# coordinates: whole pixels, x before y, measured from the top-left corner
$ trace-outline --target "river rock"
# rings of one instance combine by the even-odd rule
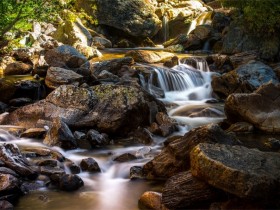
[[[8,103],[10,99],[12,99],[15,93],[17,88],[15,86],[12,82],[4,80],[5,79],[0,79],[0,93],[1,91],[0,97],[0,101],[5,102],[3,103]]]
[[[48,50],[45,55],[45,59],[49,66],[55,67],[68,68],[77,68],[79,67],[87,61],[86,57],[77,51],[75,48],[68,45],[63,45],[51,50]]]
[[[48,87],[52,89],[54,89],[60,86],[61,85],[67,85],[74,84],[78,85],[82,83],[83,79],[83,76],[80,75],[71,70],[69,70],[57,67],[50,67],[47,72],[46,79],[45,77],[45,82]]]
[[[15,99],[11,99],[9,102],[9,106],[15,107],[19,107],[30,104],[34,101],[33,100],[29,98],[13,98]]]
[[[33,67],[29,64],[24,63],[19,61],[16,61],[16,62],[8,64],[6,68],[5,68],[3,72],[5,76],[6,75],[20,75],[29,74],[31,71]]]
[[[95,5],[97,9],[97,18],[98,24],[112,27],[117,29],[121,31],[120,34],[124,33],[131,36],[138,37],[152,37],[157,33],[161,26],[161,22],[155,14],[154,9],[148,1],[142,0],[129,0],[125,1],[119,0],[98,0],[93,3],[89,4],[93,6]],[[88,7],[88,5],[85,6]]]
[[[31,128],[23,132],[20,136],[22,138],[38,138],[43,137],[46,133],[46,129],[44,128]]]
[[[55,166],[56,167],[50,166],[40,166],[40,174],[45,175],[51,178],[52,179],[54,179],[55,176],[57,180],[58,176],[59,177],[63,176],[65,173],[65,172],[62,168]]]
[[[217,191],[212,187],[206,183],[192,176],[190,171],[185,171],[187,172],[182,172],[168,179],[163,189],[162,196],[162,202],[167,208],[172,209],[190,209],[193,207],[201,206],[201,207],[210,201],[213,201],[219,197]]]
[[[96,46],[98,49],[111,48],[112,48],[112,44],[111,41],[103,37],[100,37],[97,36],[93,37],[93,40],[92,45]]]
[[[64,22],[63,22],[59,24],[57,29],[54,33],[53,36],[56,40],[65,44],[73,46],[78,43],[80,43],[86,46],[90,46],[92,42],[92,38],[91,34],[84,25],[83,25],[81,20],[77,16],[77,15],[68,10],[63,10],[62,12],[64,16]]]
[[[161,62],[164,60],[170,59],[175,56],[174,55],[173,53],[153,51],[143,50],[134,50],[127,52],[125,56],[133,58],[135,62],[148,63],[156,63]]]
[[[201,143],[193,149],[190,155],[191,159],[191,169],[192,175],[205,181],[215,187],[236,195],[242,198],[257,198],[266,199],[279,196],[280,176],[280,153],[262,152],[256,149],[250,149],[240,146],[234,146],[215,144]]]
[[[17,178],[20,176],[15,172],[9,168],[4,167],[0,167],[0,174],[9,174]],[[4,163],[3,164],[4,166]]]
[[[190,166],[190,153],[194,147],[200,143],[204,142],[211,143],[236,144],[238,143],[236,139],[233,135],[225,133],[219,126],[214,124],[203,126],[193,129],[182,137],[177,138],[169,143],[154,159],[147,163],[143,166],[143,170],[145,177],[150,178],[167,178],[172,176],[180,172],[188,170]]]
[[[81,127],[86,126],[91,126],[96,125],[98,131],[110,134],[113,133],[122,135],[130,131],[135,130],[139,126],[143,126],[151,124],[150,119],[154,119],[157,111],[165,111],[163,104],[150,95],[144,91],[139,87],[128,86],[122,85],[98,85],[91,88],[94,92],[98,98],[98,102],[90,112],[82,119],[77,122],[76,125]],[[133,124],[131,123],[131,119],[133,119]]]
[[[7,167],[13,170],[18,174],[24,177],[26,177],[30,179],[34,179],[38,176],[37,172],[33,169],[31,165],[28,161],[21,153],[18,147],[14,144],[2,144],[4,145],[0,145],[0,159],[5,165]]]
[[[69,169],[72,174],[79,174],[81,171],[80,167],[75,163],[69,159],[66,159],[65,163],[64,163],[67,168]]]
[[[1,200],[0,203],[0,209],[5,210],[14,210],[14,206],[9,202],[5,200]]]
[[[132,180],[137,179],[144,179],[142,171],[142,167],[138,166],[134,166],[130,168],[130,174],[129,178]]]
[[[101,170],[97,162],[92,158],[85,158],[87,159],[83,159],[80,164],[81,169],[84,171],[93,172],[93,173],[97,172],[101,172]]]
[[[67,191],[73,191],[77,190],[83,186],[84,184],[83,180],[79,177],[80,176],[70,174],[66,174],[59,178],[59,182],[58,185],[60,190]]]
[[[73,135],[73,134],[69,128],[66,123],[63,122],[60,118],[56,118],[55,120],[54,118],[53,124],[49,131],[48,131],[44,140],[43,143],[48,145],[51,146],[58,146],[65,149],[72,149],[77,147],[77,144]]]
[[[126,162],[131,161],[136,159],[138,158],[134,155],[130,153],[125,153],[113,159],[114,161],[121,162]]]
[[[224,13],[220,12],[216,12],[213,17],[212,19],[212,23],[211,24],[214,29],[220,32],[222,32],[225,27],[229,26],[230,22],[230,17],[226,16]]]
[[[132,66],[130,65],[134,64],[134,60],[130,57],[126,57],[124,58],[114,59],[106,61],[99,62],[97,63],[93,63],[90,68],[91,73],[92,77],[97,77],[105,70],[115,75],[119,76],[120,70],[123,66]]]
[[[141,195],[141,196],[138,202],[138,205],[141,210],[147,209],[152,210],[169,210],[163,206],[161,202],[162,195],[161,194],[161,193],[150,191],[148,191]]]
[[[235,123],[231,125],[230,126],[227,130],[229,132],[234,132],[238,133],[247,132],[253,132],[254,128],[255,127],[251,124],[246,122],[239,122]]]
[[[20,183],[18,179],[12,175],[10,174],[2,174],[1,172],[0,177],[0,191],[1,195],[13,192],[17,192],[19,189]]]
[[[249,94],[231,94],[227,99],[225,103],[225,113],[229,121],[233,122],[240,122],[244,121],[253,124],[257,128],[263,131],[268,132],[280,132],[280,109],[279,111],[280,103],[279,95],[280,93],[280,84],[276,85],[269,83],[262,86],[253,93]]]
[[[110,141],[107,135],[103,133],[101,134],[97,131],[93,129],[90,129],[87,134],[87,139],[91,145],[92,147],[93,148],[107,145],[111,142]]]
[[[214,92],[221,98],[225,98],[232,93],[250,93],[252,92],[262,85],[270,81],[276,84],[279,83],[278,78],[277,78],[273,69],[259,61],[253,61],[241,66],[234,70],[230,72],[218,77],[214,77],[211,84]]]

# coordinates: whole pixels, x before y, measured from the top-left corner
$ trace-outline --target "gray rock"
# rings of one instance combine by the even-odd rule
[[[77,144],[73,135],[73,134],[69,128],[66,123],[65,123],[60,119],[58,118],[53,121],[53,124],[50,130],[48,131],[44,140],[43,143],[48,145],[51,146],[57,146],[61,147],[65,149],[72,149],[77,147]]]
[[[241,66],[234,70],[219,77],[214,77],[212,81],[212,86],[213,90],[219,97],[224,98],[233,93],[251,93],[262,85],[271,81],[276,84],[279,83],[278,78],[277,78],[273,69],[266,65],[261,62],[255,61],[250,62]]]
[[[257,90],[253,93],[249,94],[231,94],[227,99],[225,103],[225,113],[228,119],[231,123],[240,122],[246,122],[250,123],[260,130],[267,132],[280,132],[280,96],[279,98],[280,90],[280,84],[276,85],[269,83],[262,86]]]
[[[266,199],[279,196],[280,176],[280,154],[278,153],[262,152],[256,149],[250,149],[240,146],[235,146],[201,143],[193,149],[190,155],[191,157],[191,169],[192,175],[206,182],[215,187],[236,195],[242,198],[257,198]]]
[[[77,190],[83,186],[84,184],[82,179],[78,176],[77,175],[65,174],[59,178],[59,182],[58,185],[60,190],[67,191],[73,191]]]
[[[125,153],[113,159],[114,161],[121,162],[126,162],[131,161],[136,159],[138,158],[134,155],[130,153]]]
[[[92,158],[85,158],[87,159],[83,159],[80,164],[81,168],[83,171],[96,172],[101,172],[100,168],[97,162]]]
[[[105,134],[101,134],[97,131],[92,129],[88,131],[87,135],[87,139],[93,148],[96,147],[104,146],[109,144],[110,141],[109,140],[107,135]]]
[[[83,76],[80,75],[71,70],[69,70],[57,67],[50,67],[47,72],[46,79],[45,77],[45,82],[48,87],[52,89],[54,89],[60,86],[61,85],[65,85],[76,84],[77,86],[82,83],[83,79]]]

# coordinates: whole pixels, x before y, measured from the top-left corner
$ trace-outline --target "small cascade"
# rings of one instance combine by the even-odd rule
[[[205,59],[204,58],[196,57],[191,57],[189,58],[182,58],[180,61],[180,63],[189,65],[190,66],[191,66],[196,69],[203,72],[209,72],[210,70],[208,65]]]
[[[212,17],[212,11],[208,11],[208,12],[201,13],[199,16],[192,21],[188,31],[187,34],[187,35],[197,27],[195,26],[206,24],[206,25],[210,25],[212,21],[211,15]]]
[[[163,38],[163,42],[166,42],[169,38],[169,19],[167,14],[165,14],[164,16],[163,14],[162,23]]]

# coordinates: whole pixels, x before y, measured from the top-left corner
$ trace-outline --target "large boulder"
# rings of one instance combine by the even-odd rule
[[[146,92],[139,86],[111,85],[99,85],[87,88],[76,87],[72,85],[61,85],[61,86],[48,95],[46,99],[30,105],[20,108],[13,112],[4,119],[4,124],[9,124],[18,125],[29,128],[32,127],[38,127],[39,120],[52,121],[57,118],[61,118],[67,125],[83,128],[94,128],[101,132],[125,135],[139,126],[148,126],[155,121],[157,112],[166,112],[164,104],[156,99],[151,95]],[[131,119],[133,119],[133,123],[131,123]]]
[[[113,133],[124,134],[130,131],[135,129],[139,126],[143,126],[148,125],[155,120],[155,116],[158,111],[165,111],[164,105],[139,87],[133,87],[122,85],[98,85],[91,88],[96,95],[98,99],[98,103],[94,107],[85,117],[77,122],[76,126],[86,127],[93,126],[97,127],[98,131],[108,133]],[[131,123],[131,119],[133,119],[133,123]]]
[[[275,73],[272,68],[258,61],[253,61],[241,66],[234,70],[222,75],[223,76],[214,77],[212,81],[212,86],[213,90],[219,97],[224,98],[233,93],[250,93],[252,92],[262,85],[271,81],[274,83],[279,83],[278,79]]]
[[[194,129],[187,133],[183,137],[179,137],[171,142],[162,150],[160,154],[156,156],[153,160],[144,165],[143,169],[144,175],[148,178],[167,178],[172,176],[180,172],[188,170],[190,166],[190,153],[193,148],[200,143],[204,142],[211,143],[238,144],[236,138],[230,134],[225,133],[219,126],[214,124],[209,124],[211,125],[202,126]]]
[[[276,85],[270,83],[260,87],[260,88],[253,93],[249,94],[231,94],[227,99],[225,105],[225,112],[228,119],[232,123],[236,122],[240,122],[244,121],[253,124],[257,128],[263,131],[268,132],[280,132],[280,84]]]
[[[152,37],[157,33],[161,26],[161,22],[155,14],[154,9],[151,5],[148,0],[125,0],[127,1],[119,0],[97,0],[93,3],[91,3],[92,6],[96,4],[97,16],[98,24],[103,25],[109,26],[120,30],[124,32],[128,35],[136,37]]]
[[[91,90],[83,88],[76,87],[72,85],[62,85],[51,93],[50,93],[46,99],[38,102],[18,109],[13,112],[5,119],[4,124],[10,124],[22,126],[27,128],[31,128],[37,127],[37,122],[42,119],[43,120],[51,121],[57,118],[61,118],[67,124],[73,124],[80,118],[88,113],[93,107],[97,103],[97,99]]]
[[[280,153],[262,152],[256,149],[249,149],[245,147],[202,143],[194,148],[191,153],[191,169],[192,175],[205,181],[215,187],[236,195],[242,198],[257,198],[266,199],[279,197],[280,177]]]
[[[84,64],[87,60],[87,58],[76,50],[75,48],[68,45],[63,45],[51,50],[48,50],[45,55],[45,59],[49,66],[55,67],[68,68],[77,68]]]

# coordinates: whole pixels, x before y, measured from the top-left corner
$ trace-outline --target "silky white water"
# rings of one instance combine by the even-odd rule
[[[147,190],[160,191],[160,187],[159,183],[150,182],[142,180],[133,181],[129,179],[129,171],[132,166],[142,166],[160,152],[165,138],[154,136],[152,145],[143,145],[125,142],[118,142],[106,148],[90,150],[76,149],[78,150],[65,151],[59,148],[52,148],[77,164],[79,164],[83,158],[92,157],[98,162],[102,172],[93,174],[85,172],[80,173],[79,176],[83,179],[85,186],[75,192],[70,193],[58,191],[50,190],[43,188],[22,197],[15,208],[17,210],[65,210],[74,210],[78,209],[89,210],[106,210],[110,209],[123,210],[129,210],[138,209],[137,205],[139,197]],[[191,117],[184,113],[192,113],[194,109],[212,107],[205,101],[212,99],[211,78],[212,73],[210,72],[206,62],[201,59],[194,59],[192,67],[187,61],[183,59],[180,64],[172,68],[168,68],[156,66],[148,66],[152,73],[146,82],[143,75],[140,75],[142,86],[146,88],[149,92],[153,94],[152,88],[155,87],[164,93],[164,97],[158,98],[167,104],[168,112],[170,116],[178,121],[179,125],[179,130],[177,134],[182,135],[192,128],[203,124],[220,121],[223,117]],[[42,144],[42,140],[20,139],[13,136],[3,129],[8,129],[4,127],[0,130],[0,143],[14,142],[22,148],[27,147],[47,147]],[[130,162],[120,163],[113,161],[114,158],[125,153],[130,153],[135,155],[139,158]],[[213,111],[219,111],[218,109]]]

